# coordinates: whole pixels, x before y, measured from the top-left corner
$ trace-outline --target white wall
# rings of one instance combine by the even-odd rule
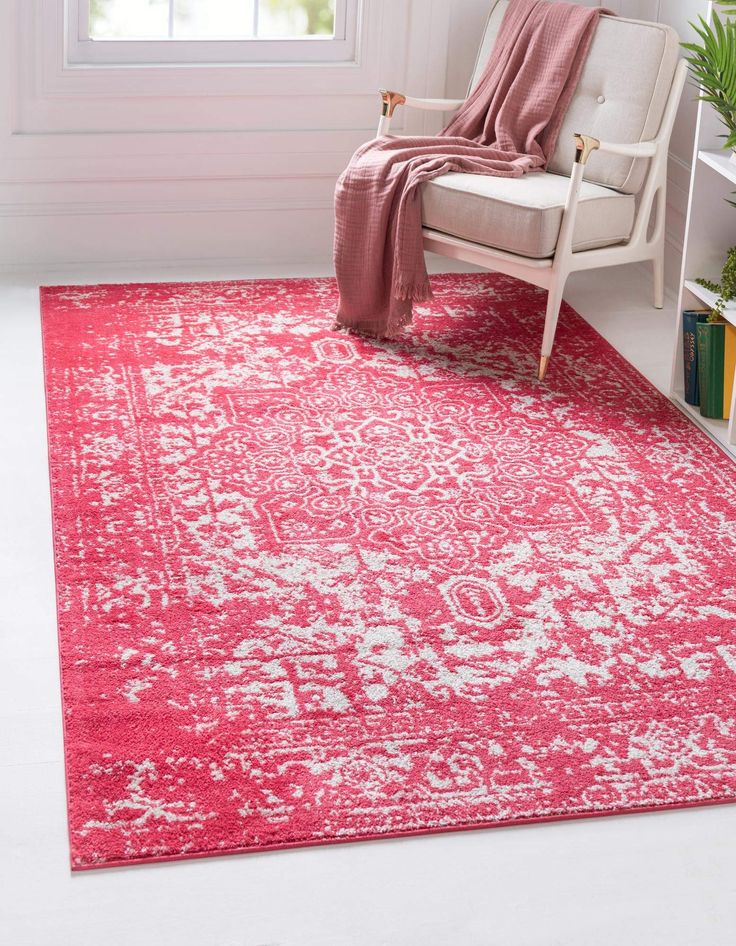
[[[691,170],[692,166],[694,134],[697,114],[697,90],[690,81],[685,89],[673,135],[670,154],[668,201],[668,281],[673,284],[679,281]],[[689,25],[689,21],[697,21],[698,15],[706,16],[709,4],[706,0],[659,0],[659,20],[673,26],[683,39],[692,39],[695,34]]]
[[[378,88],[384,83],[418,90],[419,95],[443,94],[450,0],[364,0],[359,54],[355,63],[324,65],[114,69],[65,68],[62,52],[63,0],[0,0],[0,268],[93,261],[176,260],[310,261],[331,259],[334,181],[355,148],[374,133],[379,111]],[[405,119],[421,131],[425,118],[407,115]]]
[[[489,4],[487,0],[365,0],[360,56],[355,64],[320,67],[68,70],[61,59],[62,0],[0,0],[0,269],[79,262],[241,260],[245,263],[327,261],[331,255],[333,182],[354,149],[373,134],[378,107],[376,89],[385,84],[421,95],[462,94],[466,88]],[[687,91],[672,144],[669,233],[673,257],[681,243],[695,112],[692,89]],[[604,4],[622,14],[662,20],[684,31],[687,21],[707,7],[706,0],[609,0]],[[405,112],[408,131],[420,131],[438,119]]]

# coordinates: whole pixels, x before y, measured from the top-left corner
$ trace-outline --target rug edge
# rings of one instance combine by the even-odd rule
[[[732,795],[703,800],[657,804],[620,809],[608,809],[535,816],[496,822],[482,822],[475,824],[453,825],[368,834],[346,838],[331,838],[303,841],[286,842],[252,847],[240,846],[232,848],[168,855],[158,855],[88,864],[72,864],[71,870],[74,874],[100,870],[114,870],[153,864],[203,860],[218,857],[226,858],[322,847],[333,847],[337,846],[465,833],[529,827],[548,824],[629,817],[650,814],[664,814],[689,810],[701,810],[736,805],[736,792]]]

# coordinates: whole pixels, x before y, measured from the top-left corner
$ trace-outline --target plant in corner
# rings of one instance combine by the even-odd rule
[[[693,76],[701,88],[699,100],[711,103],[727,131],[723,147],[732,151],[732,159],[736,161],[736,87],[736,22],[729,19],[722,20],[714,9],[711,25],[700,15],[698,24],[690,23],[703,43],[682,43],[683,48],[689,53],[686,58]],[[726,16],[736,14],[736,0],[717,0],[717,4],[722,7]]]
[[[724,319],[725,308],[736,296],[736,247],[731,247],[722,270],[720,284],[700,277],[696,282],[718,296],[706,321],[695,324],[697,350],[699,397],[701,413],[706,418],[729,418],[731,402],[731,380],[734,376],[736,351],[736,329]]]
[[[736,246],[728,250],[726,261],[721,272],[721,282],[717,283],[703,278],[698,278],[695,282],[716,295],[717,299],[708,320],[710,323],[723,321],[723,314],[727,304],[736,298]]]

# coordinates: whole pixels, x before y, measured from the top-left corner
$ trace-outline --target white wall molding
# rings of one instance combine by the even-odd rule
[[[285,132],[272,136],[253,134],[233,140],[224,136],[208,136],[206,141],[194,141],[188,136],[34,136],[34,141],[25,140],[25,152],[0,161],[0,187],[56,182],[60,184],[107,181],[112,184],[123,181],[221,180],[251,178],[306,178],[316,175],[335,175],[345,165],[345,159],[368,135],[368,131],[359,130],[348,132]]]
[[[147,251],[157,260],[232,258],[224,234],[237,241],[245,259],[271,245],[277,261],[312,260],[319,246],[325,260],[330,256],[333,184],[353,150],[373,135],[378,111],[377,87],[388,84],[421,96],[464,93],[488,8],[488,0],[365,0],[354,62],[315,65],[111,68],[69,68],[63,60],[61,0],[0,0],[0,259],[7,265],[139,259],[142,243],[131,224],[137,220],[152,235]],[[681,248],[695,106],[687,91],[673,139],[669,171],[668,240],[673,255]],[[707,6],[706,0],[577,0],[582,3],[614,7],[620,14],[668,21],[683,34],[689,21]],[[414,134],[434,133],[442,126],[442,115],[402,110],[396,128]],[[303,232],[309,245],[305,257],[294,233]],[[182,232],[190,218],[193,234]]]
[[[4,266],[133,260],[230,259],[310,262],[331,257],[334,183],[354,150],[374,133],[379,111],[378,88],[384,85],[411,88],[418,95],[439,95],[444,91],[450,0],[363,0],[355,59],[349,63],[167,67],[77,67],[64,63],[62,0],[2,0],[0,7],[0,260]],[[405,113],[406,130],[412,130],[413,117]]]
[[[33,217],[103,215],[147,215],[221,213],[238,213],[283,211],[285,207],[284,199],[243,199],[239,200],[225,199],[217,200],[208,198],[199,200],[146,201],[142,200],[65,202],[60,203],[46,202],[9,204],[0,204],[0,217]],[[333,210],[332,198],[316,199],[293,200],[288,203],[288,209],[296,212]]]

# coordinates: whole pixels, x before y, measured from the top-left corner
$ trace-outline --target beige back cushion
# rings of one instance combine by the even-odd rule
[[[569,175],[574,158],[574,133],[585,133],[609,142],[632,143],[651,139],[657,135],[666,105],[679,56],[679,36],[670,26],[604,15],[600,20],[579,85],[564,122],[557,147],[549,166],[551,172]],[[597,153],[586,167],[586,179],[632,194],[638,193],[646,179],[647,161]],[[471,83],[471,90],[481,76],[491,54],[509,0],[491,0],[492,7]]]

